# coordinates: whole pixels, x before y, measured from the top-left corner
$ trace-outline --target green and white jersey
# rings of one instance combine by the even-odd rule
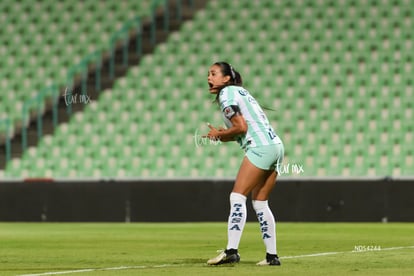
[[[219,104],[222,112],[225,125],[229,128],[232,126],[231,119],[237,112],[241,113],[247,123],[248,127],[247,133],[244,135],[240,135],[237,137],[237,141],[243,149],[259,146],[277,144],[282,143],[281,139],[277,136],[268,119],[260,106],[254,98],[247,90],[239,86],[228,86],[219,91]]]

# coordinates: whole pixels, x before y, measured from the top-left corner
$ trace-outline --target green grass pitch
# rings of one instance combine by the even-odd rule
[[[414,223],[277,223],[278,251],[283,266],[277,267],[256,267],[256,263],[264,258],[265,253],[259,230],[258,224],[253,222],[246,225],[240,246],[241,262],[238,264],[213,267],[206,265],[206,261],[217,254],[216,250],[223,248],[226,244],[226,223],[0,223],[0,275],[164,275],[332,275],[414,275]]]

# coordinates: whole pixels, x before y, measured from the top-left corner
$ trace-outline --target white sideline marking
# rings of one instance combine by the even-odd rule
[[[414,246],[399,246],[401,247],[396,247],[382,248],[378,250],[372,250],[352,251],[348,251],[330,252],[326,252],[311,254],[304,255],[288,256],[283,256],[279,258],[281,259],[290,259],[297,258],[314,257],[330,255],[333,255],[347,253],[357,253],[372,252],[387,251],[405,249],[414,249]]]
[[[403,246],[399,247],[394,247],[386,248],[382,248],[381,251],[384,250],[392,250],[407,249],[414,249],[414,246]]]
[[[79,273],[86,272],[103,271],[118,270],[133,269],[137,269],[156,268],[173,267],[177,266],[181,266],[183,265],[167,264],[161,264],[163,265],[145,266],[122,266],[118,267],[100,268],[83,269],[75,270],[60,271],[52,272],[47,272],[35,274],[22,274],[18,276],[34,276],[53,275],[59,275],[64,274]]]
[[[341,252],[329,252],[317,253],[304,255],[288,256],[283,256],[279,258],[282,259],[290,259],[297,258],[314,257],[330,255],[334,255],[337,254],[351,252],[349,251],[343,251]]]
[[[100,268],[83,269],[52,272],[47,272],[35,274],[22,274],[18,276],[37,276],[52,275],[56,275],[87,272],[100,271],[120,270],[133,269],[159,268],[171,267],[184,266],[177,264],[161,264],[163,265],[145,266],[122,266],[118,267]],[[376,252],[387,251],[405,249],[414,249],[414,246],[402,246],[398,247],[381,248],[380,250],[376,250],[370,251],[371,250],[363,251],[347,251],[329,252],[325,252],[310,254],[303,255],[289,256],[280,257],[280,259],[291,259],[311,257],[318,257],[323,256],[350,253]]]

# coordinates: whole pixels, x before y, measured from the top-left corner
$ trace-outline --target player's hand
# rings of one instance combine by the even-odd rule
[[[210,130],[207,135],[204,135],[204,137],[207,137],[212,140],[220,140],[220,131],[223,131],[224,129],[222,127],[218,129],[209,124],[207,124],[210,129]]]

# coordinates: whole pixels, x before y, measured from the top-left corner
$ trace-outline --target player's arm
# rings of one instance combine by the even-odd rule
[[[224,142],[230,141],[234,141],[236,136],[246,134],[248,127],[246,122],[244,118],[241,114],[237,114],[239,115],[236,115],[231,118],[232,126],[230,128],[219,131],[219,139]]]
[[[217,129],[209,125],[210,131],[207,135],[210,139],[219,139],[224,142],[230,141],[234,140],[236,136],[246,134],[248,127],[246,122],[240,111],[239,107],[236,105],[232,105],[223,109],[223,112],[227,119],[231,120],[232,126],[227,129]]]

